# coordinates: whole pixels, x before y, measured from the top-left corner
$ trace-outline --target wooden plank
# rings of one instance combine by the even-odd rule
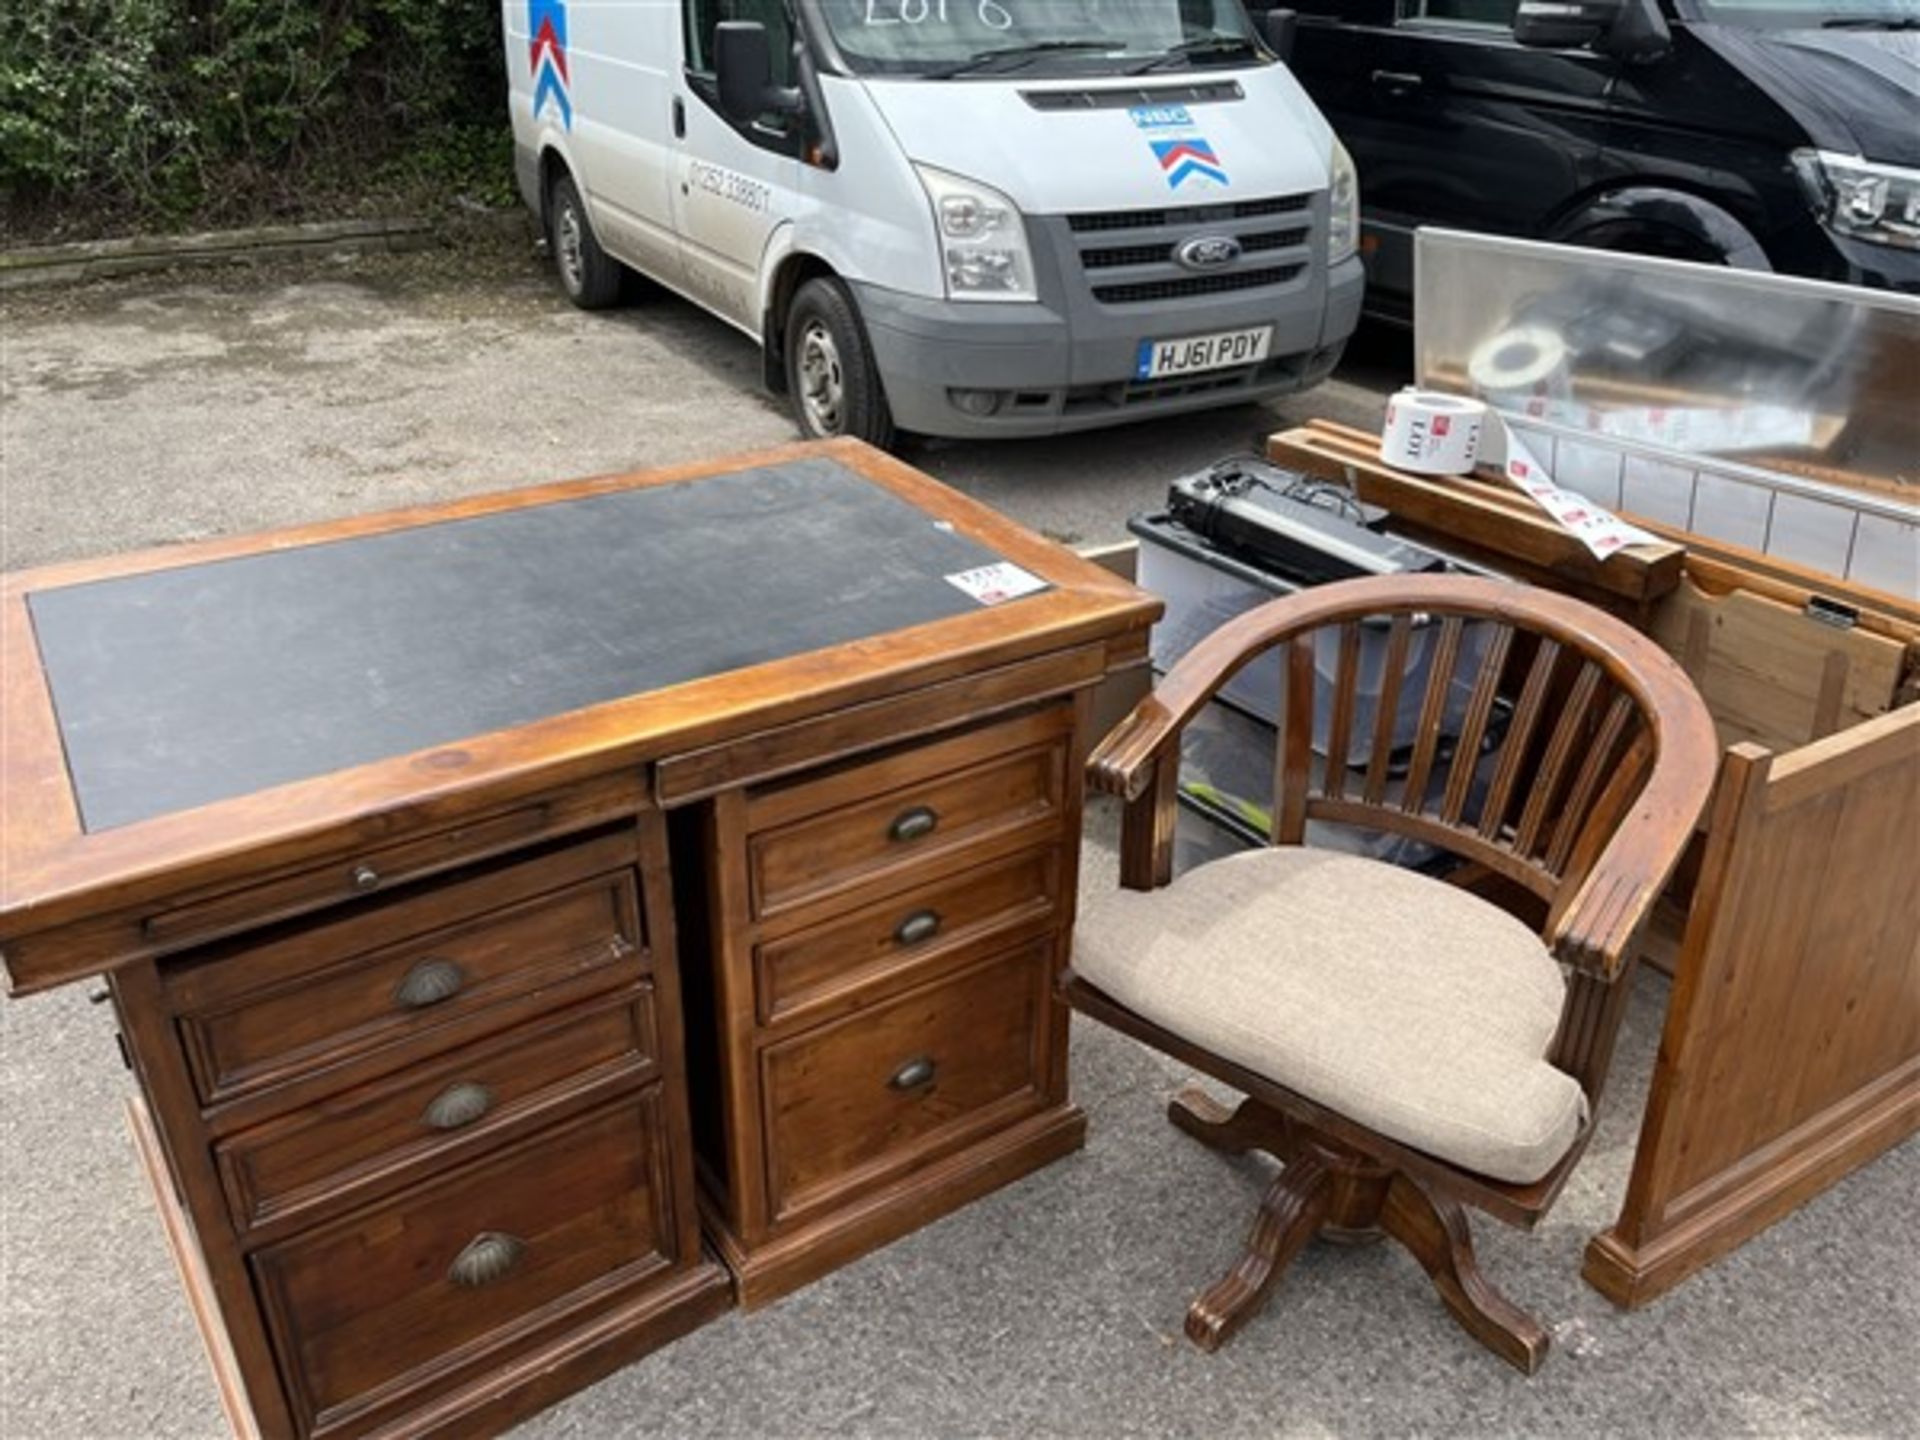
[[[1853,608],[1859,612],[1857,623],[1863,628],[1908,643],[1920,636],[1920,603],[1717,538],[1701,536],[1637,514],[1631,516],[1635,524],[1687,547],[1686,574],[1707,589],[1747,588],[1800,608],[1816,597]]]
[[[1920,706],[1911,704],[1838,734],[1827,737],[1780,757],[1773,766],[1768,794],[1769,807],[1779,809],[1798,805],[1837,785],[1851,782],[1855,777],[1908,760],[1910,767],[1905,783],[1920,784],[1920,767],[1911,764],[1920,753],[1920,727],[1914,723]]]
[[[1776,750],[1785,750],[1884,713],[1894,706],[1905,663],[1905,646],[1860,628],[1840,628],[1747,589],[1714,595],[1687,579],[1656,608],[1649,633],[1687,668],[1713,713],[1724,744],[1751,739]]]
[[[1363,444],[1345,434],[1330,434],[1323,428],[1302,428],[1269,437],[1266,453],[1277,462],[1348,483],[1363,502],[1384,506],[1400,519],[1485,549],[1542,567],[1567,580],[1641,602],[1668,592],[1679,582],[1683,550],[1670,543],[1629,547],[1601,562],[1583,544],[1521,498],[1469,479],[1414,476],[1381,462],[1376,439]]]

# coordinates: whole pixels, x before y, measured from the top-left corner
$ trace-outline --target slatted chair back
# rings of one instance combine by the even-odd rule
[[[1555,1060],[1598,1094],[1623,998],[1613,991],[1635,933],[1668,876],[1712,785],[1719,751],[1709,715],[1682,669],[1656,645],[1620,620],[1553,592],[1473,576],[1393,576],[1342,582],[1277,600],[1228,622],[1191,651],[1090,757],[1090,784],[1129,800],[1122,842],[1122,884],[1143,890],[1170,880],[1180,731],[1226,683],[1260,655],[1279,650],[1283,677],[1273,811],[1273,844],[1302,844],[1310,820],[1392,832],[1434,846],[1527,889],[1543,903],[1543,937],[1577,972]],[[1362,677],[1377,673],[1368,651],[1377,653],[1378,694],[1362,697]],[[1417,713],[1408,743],[1400,715]]]
[[[1274,844],[1302,844],[1309,819],[1394,832],[1474,861],[1552,902],[1578,860],[1594,858],[1581,839],[1602,834],[1647,778],[1653,758],[1650,715],[1599,657],[1579,645],[1533,634],[1470,610],[1422,612],[1401,608],[1374,616],[1336,621],[1284,641],[1282,716],[1276,772]],[[1378,651],[1378,694],[1361,697],[1363,653]],[[1403,719],[1416,702],[1411,732]]]

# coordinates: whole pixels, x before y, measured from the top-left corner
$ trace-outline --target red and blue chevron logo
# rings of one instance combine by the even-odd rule
[[[529,0],[530,60],[534,83],[533,114],[537,119],[550,101],[554,104],[566,129],[571,130],[572,114],[567,48],[567,0]]]
[[[1171,189],[1177,189],[1187,180],[1198,177],[1223,185],[1229,184],[1229,178],[1210,143],[1196,135],[1185,138],[1149,141]]]

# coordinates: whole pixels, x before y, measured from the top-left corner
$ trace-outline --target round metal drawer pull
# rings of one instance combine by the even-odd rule
[[[920,944],[932,938],[939,933],[942,923],[941,915],[930,909],[924,909],[911,913],[901,921],[893,933],[897,944],[904,947]]]
[[[482,1118],[492,1107],[493,1095],[486,1086],[471,1082],[458,1082],[449,1086],[430,1102],[423,1113],[423,1123],[436,1130],[447,1131],[462,1128]]]
[[[935,1061],[930,1057],[920,1056],[904,1062],[888,1081],[889,1087],[898,1091],[909,1091],[933,1082],[936,1071]]]
[[[394,993],[395,1002],[403,1008],[416,1009],[439,1003],[458,993],[464,985],[464,972],[456,962],[442,958],[429,958],[416,963],[401,980]]]
[[[450,1265],[447,1274],[449,1282],[461,1288],[476,1289],[498,1281],[514,1268],[526,1250],[525,1242],[513,1236],[498,1232],[483,1232],[468,1243]]]
[[[890,838],[896,842],[907,842],[919,839],[933,832],[938,825],[938,814],[928,806],[916,806],[901,813],[892,823],[889,830]]]
[[[350,873],[350,879],[354,889],[361,892],[367,892],[375,889],[381,884],[381,876],[371,865],[362,864],[355,867]]]

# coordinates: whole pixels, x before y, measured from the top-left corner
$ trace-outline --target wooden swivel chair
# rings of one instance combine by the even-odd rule
[[[1545,1358],[1547,1332],[1485,1282],[1475,1265],[1465,1205],[1529,1229],[1546,1213],[1587,1143],[1628,990],[1637,933],[1693,831],[1714,780],[1719,747],[1706,709],[1683,671],[1649,640],[1613,617],[1551,592],[1475,578],[1394,576],[1342,582],[1276,601],[1230,621],[1190,652],[1091,755],[1089,784],[1125,800],[1120,892],[1083,915],[1064,992],[1074,1007],[1228,1084],[1246,1097],[1231,1113],[1194,1088],[1173,1099],[1168,1116],[1178,1128],[1229,1154],[1262,1149],[1281,1161],[1238,1265],[1191,1304],[1186,1333],[1206,1350],[1216,1348],[1261,1305],[1290,1261],[1316,1233],[1347,1241],[1390,1235],[1414,1253],[1463,1327],[1528,1374]],[[1181,731],[1236,672],[1272,648],[1285,647],[1271,846],[1200,867],[1170,885]],[[1407,836],[1465,862],[1446,879],[1303,843],[1310,822]],[[1371,725],[1356,725],[1364,642],[1384,663]],[[1395,715],[1416,712],[1418,725],[1396,735]]]

